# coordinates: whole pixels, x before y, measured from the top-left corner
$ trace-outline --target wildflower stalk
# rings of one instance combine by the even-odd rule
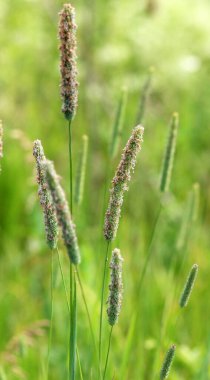
[[[169,133],[168,140],[166,146],[165,153],[163,161],[162,168],[160,184],[160,191],[163,193],[168,191],[170,185],[173,166],[176,147],[177,134],[178,126],[178,114],[175,112],[172,116],[171,122],[169,128]]]
[[[175,345],[172,345],[169,349],[165,357],[161,370],[159,379],[161,380],[165,380],[168,377],[172,363],[174,358],[176,347]]]
[[[184,286],[184,288],[180,298],[179,304],[181,308],[186,307],[193,289],[197,275],[198,269],[198,265],[196,264],[195,263],[191,269],[191,270]]]

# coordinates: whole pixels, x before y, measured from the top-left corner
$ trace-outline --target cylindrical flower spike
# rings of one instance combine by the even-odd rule
[[[191,269],[191,270],[187,279],[182,293],[180,299],[179,304],[181,308],[185,307],[187,304],[189,300],[191,293],[193,289],[194,285],[197,275],[198,269],[198,265],[196,264],[195,263]]]
[[[166,379],[168,377],[172,363],[175,354],[176,346],[174,345],[172,345],[169,349],[165,357],[161,370],[159,379],[162,380]]]
[[[0,160],[3,156],[3,129],[2,122],[0,119]],[[1,168],[0,166],[0,170],[1,172]]]
[[[72,264],[76,265],[80,263],[80,253],[78,245],[77,238],[74,225],[72,221],[68,205],[65,194],[60,184],[59,178],[54,168],[53,162],[46,160],[45,165],[47,182],[52,196],[56,211],[58,222],[61,228],[63,240],[67,250],[68,255],[72,263]]]
[[[164,193],[168,191],[170,185],[173,166],[176,147],[177,134],[178,126],[178,114],[174,113],[171,120],[168,139],[166,147],[165,152],[162,168],[161,178],[160,183],[160,191]]]
[[[131,173],[134,169],[136,162],[137,153],[140,151],[143,140],[143,136],[144,128],[138,124],[133,130],[132,134],[127,143],[125,148],[124,148],[121,160],[114,177],[112,181],[112,187],[110,191],[110,198],[107,212],[105,218],[104,233],[105,239],[109,241],[113,240],[116,236],[117,231],[121,212],[121,208],[123,203],[123,196],[125,191],[128,190],[128,183],[130,180]]]
[[[60,65],[61,79],[61,96],[63,101],[62,110],[67,120],[71,120],[75,114],[77,106],[78,92],[77,72],[76,59],[77,58],[76,51],[76,33],[75,12],[74,7],[69,4],[64,4],[63,8],[59,14],[60,18],[59,23],[60,52],[60,57],[61,61]]]
[[[109,295],[107,303],[108,303],[108,307],[107,311],[108,319],[109,324],[112,326],[118,322],[118,318],[120,313],[122,300],[123,285],[122,276],[122,265],[123,259],[120,253],[120,249],[115,248],[112,253],[111,261],[110,263],[111,275],[111,279],[109,287]]]
[[[84,135],[83,134],[82,141],[82,148],[80,154],[80,159],[79,157],[77,172],[75,184],[75,193],[74,191],[75,197],[75,203],[78,205],[80,205],[82,201],[83,197],[85,181],[86,164],[87,160],[88,142],[88,136]]]
[[[49,189],[47,185],[46,179],[45,162],[46,161],[42,145],[40,140],[35,140],[33,147],[33,154],[35,158],[36,162],[37,172],[37,180],[39,187],[38,193],[41,205],[43,210],[46,235],[47,242],[50,248],[52,249],[56,247],[57,241],[58,232],[57,227],[57,221],[55,209]]]

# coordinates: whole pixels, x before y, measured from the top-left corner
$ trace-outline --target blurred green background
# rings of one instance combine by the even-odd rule
[[[114,330],[108,373],[108,379],[154,379],[168,346],[173,342],[177,344],[177,352],[170,379],[190,379],[205,380],[210,378],[209,278],[210,164],[209,156],[210,84],[210,4],[208,0],[132,0],[79,0],[74,2],[78,27],[79,105],[73,125],[73,164],[75,170],[83,133],[89,135],[89,151],[83,204],[75,216],[82,255],[81,272],[96,335],[98,331],[101,280],[105,246],[102,233],[103,197],[110,139],[119,97],[123,86],[128,88],[128,100],[120,148],[112,167],[112,175],[120,158],[120,152],[134,127],[141,93],[150,66],[156,67],[143,123],[145,128],[144,143],[128,193],[125,198],[118,237],[113,245],[120,247],[124,258],[124,300],[119,323]],[[58,13],[64,3],[54,0],[0,0],[0,114],[4,127],[4,157],[1,161],[0,188],[0,283],[0,318],[1,336],[0,340],[1,380],[31,379],[43,380],[46,361],[48,334],[47,321],[50,315],[50,253],[45,242],[43,219],[37,196],[35,167],[32,152],[32,140],[41,139],[47,156],[54,161],[57,170],[63,178],[62,184],[68,192],[68,166],[67,125],[61,112],[58,40]],[[170,193],[165,201],[165,206],[159,220],[152,248],[153,257],[147,272],[142,293],[138,294],[137,288],[160,201],[158,189],[161,165],[170,117],[174,111],[179,112],[180,120],[176,154]],[[50,380],[67,378],[66,353],[68,338],[68,317],[60,275],[57,270],[53,339],[50,366]],[[78,345],[85,379],[97,379],[96,365],[86,316],[82,300],[79,295],[78,318]],[[181,226],[187,215],[189,194],[195,181],[200,184],[201,191],[198,221],[188,225],[188,241],[181,252],[177,248]],[[195,261],[199,266],[199,274],[194,293],[187,309],[182,312],[176,324],[175,317],[179,295],[189,269]],[[159,341],[163,311],[176,287],[176,291],[168,312],[167,327],[163,329],[163,340]],[[66,278],[68,277],[68,257],[62,254]],[[103,348],[107,346],[108,326],[104,322],[105,328]],[[137,310],[139,311],[136,326],[134,321]]]

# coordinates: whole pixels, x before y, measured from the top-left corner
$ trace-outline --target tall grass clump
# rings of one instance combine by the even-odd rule
[[[76,177],[75,184],[74,198],[76,206],[77,205],[81,205],[83,198],[84,188],[85,182],[86,166],[87,162],[88,142],[88,136],[84,135],[82,137],[82,147],[80,153],[78,164]]]
[[[190,271],[189,275],[185,283],[184,288],[181,295],[180,299],[179,304],[181,308],[186,307],[193,289],[197,275],[198,271],[198,265],[196,264],[194,264]]]
[[[169,133],[168,140],[166,146],[165,151],[162,168],[160,183],[160,191],[163,193],[167,192],[169,189],[173,167],[176,145],[178,126],[178,114],[174,113],[172,116],[171,122],[169,128]]]
[[[122,157],[119,165],[115,173],[115,175],[112,181],[112,186],[110,192],[110,197],[107,211],[105,216],[104,231],[104,236],[107,241],[111,241],[115,238],[117,233],[123,200],[124,193],[128,188],[128,184],[131,178],[131,172],[134,171],[137,155],[141,148],[143,140],[143,135],[144,129],[140,124],[133,129],[131,136],[128,141],[123,151]]]
[[[162,380],[166,379],[168,377],[172,363],[174,358],[176,347],[175,345],[172,345],[169,349],[165,356],[164,360],[160,373],[159,379]]]
[[[52,249],[56,247],[57,243],[58,230],[57,229],[57,223],[55,207],[50,193],[46,179],[45,161],[46,161],[43,148],[40,140],[35,140],[33,147],[33,154],[35,158],[36,162],[37,174],[37,182],[39,187],[38,192],[40,203],[42,207],[44,215],[44,219],[46,235],[46,239],[49,247]]]

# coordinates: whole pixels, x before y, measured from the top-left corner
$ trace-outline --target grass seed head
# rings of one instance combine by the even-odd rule
[[[175,354],[176,346],[174,345],[172,345],[169,349],[165,357],[161,370],[159,379],[162,380],[166,379],[168,377],[172,363]]]
[[[116,236],[117,232],[121,213],[121,209],[123,202],[123,196],[125,191],[128,190],[128,183],[131,177],[131,173],[135,168],[137,153],[140,151],[143,140],[143,135],[144,129],[140,124],[133,129],[132,134],[127,143],[123,151],[122,157],[119,165],[117,169],[114,177],[112,181],[112,187],[110,191],[110,197],[109,202],[108,209],[105,216],[104,233],[105,239],[109,241],[113,240]]]
[[[63,240],[67,250],[68,255],[72,263],[75,265],[79,264],[81,260],[80,257],[80,253],[78,245],[77,238],[75,230],[75,226],[72,221],[68,205],[64,191],[60,184],[60,180],[54,168],[53,162],[47,160],[45,163],[46,177],[49,188],[51,192],[52,198],[55,206],[58,222],[61,228]]]
[[[195,263],[191,269],[191,270],[184,286],[184,288],[180,298],[179,304],[181,308],[186,307],[193,289],[197,275],[198,269],[198,265],[196,264]]]
[[[62,110],[67,120],[71,120],[75,114],[77,106],[78,94],[77,69],[76,58],[77,60],[76,49],[76,33],[75,12],[74,7],[69,4],[64,4],[63,8],[59,14],[59,28],[60,50],[60,61],[61,83],[61,96],[63,101]]]
[[[38,192],[40,203],[42,207],[44,215],[44,219],[46,235],[48,246],[52,249],[56,247],[57,241],[58,232],[57,227],[57,221],[55,209],[49,189],[47,183],[46,178],[45,161],[46,161],[42,145],[40,140],[35,140],[33,147],[33,154],[35,158],[36,162],[37,174],[37,180],[39,187]]]
[[[166,146],[165,153],[163,161],[161,176],[160,185],[160,191],[163,193],[168,191],[170,186],[172,172],[176,147],[177,134],[178,126],[178,113],[174,113],[172,116],[171,122],[169,128],[169,133],[168,140]]]
[[[120,250],[116,248],[116,249],[113,250],[110,264],[111,274],[111,279],[109,287],[109,295],[107,303],[108,303],[108,307],[107,311],[108,319],[109,324],[112,326],[118,322],[118,318],[120,313],[122,300],[123,285],[122,278],[122,265],[123,259],[120,253]]]

